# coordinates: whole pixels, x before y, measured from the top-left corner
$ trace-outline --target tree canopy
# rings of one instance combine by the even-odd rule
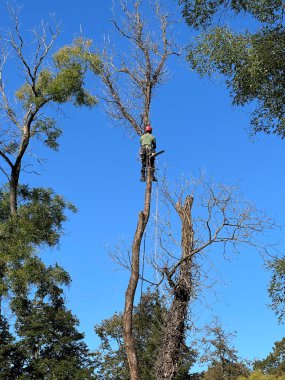
[[[194,41],[189,44],[187,58],[192,68],[202,76],[211,76],[215,73],[221,73],[226,79],[226,83],[235,104],[243,106],[252,102],[254,108],[251,119],[251,123],[254,133],[262,131],[268,134],[275,133],[281,138],[285,137],[285,74],[284,70],[285,51],[284,7],[283,0],[254,0],[250,1],[236,0],[229,1],[221,0],[180,0],[180,4],[183,4],[183,15],[188,25],[201,31]],[[229,16],[237,19],[236,23],[232,22],[232,27],[228,20]]]
[[[285,257],[273,260],[269,265],[270,268],[273,272],[269,286],[268,291],[272,301],[271,307],[275,312],[278,317],[280,323],[284,322],[285,312]]]
[[[285,338],[282,339],[282,340],[274,343],[274,346],[272,351],[265,359],[261,360],[255,361],[254,365],[254,369],[262,371],[264,374],[281,376],[285,376]]]
[[[78,332],[79,321],[65,305],[64,292],[71,282],[69,274],[58,264],[47,265],[38,255],[42,248],[50,248],[58,246],[63,230],[64,223],[67,219],[67,213],[76,211],[75,207],[48,187],[32,187],[20,183],[22,172],[27,164],[26,160],[31,142],[37,139],[53,150],[58,150],[58,139],[62,132],[47,105],[71,102],[75,105],[93,106],[97,101],[85,88],[85,75],[88,67],[67,56],[70,52],[65,49],[52,53],[55,41],[61,32],[56,24],[52,27],[42,23],[40,29],[33,29],[30,42],[21,30],[17,11],[10,9],[13,26],[7,37],[0,39],[0,95],[1,129],[0,154],[2,161],[0,168],[4,176],[0,188],[0,323],[1,345],[0,350],[2,379],[89,379],[94,378],[93,360],[83,339],[85,334]],[[14,98],[10,96],[11,88],[6,86],[9,78],[7,66],[12,67],[15,63],[19,71],[15,81]],[[93,56],[89,60],[96,69],[97,74],[100,69],[99,56]],[[12,318],[12,335],[5,313],[7,309]],[[73,47],[80,51],[80,45],[75,42]]]
[[[140,369],[141,380],[152,380],[156,379],[155,372],[155,365],[156,357],[162,341],[163,327],[167,311],[165,300],[157,291],[151,292],[149,289],[142,297],[139,303],[134,307],[134,333],[137,345]],[[123,317],[122,313],[115,313],[112,317],[95,326],[95,331],[101,340],[101,344],[96,354],[97,366],[96,374],[99,380],[107,380],[111,379],[124,380],[129,380],[129,374],[123,338]],[[180,363],[178,372],[175,377],[175,380],[186,380],[188,375],[189,370],[194,363],[197,355],[196,351],[184,345],[180,353]]]

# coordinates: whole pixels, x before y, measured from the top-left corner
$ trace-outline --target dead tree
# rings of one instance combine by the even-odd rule
[[[150,31],[146,22],[143,18],[141,12],[141,0],[133,0],[130,7],[124,0],[120,2],[124,18],[121,23],[116,20],[111,20],[117,32],[128,45],[124,55],[118,58],[116,54],[110,50],[110,43],[104,50],[102,55],[103,67],[101,77],[104,84],[105,94],[104,99],[107,105],[107,111],[111,119],[123,124],[132,134],[140,136],[144,133],[144,128],[150,121],[151,106],[154,89],[165,81],[165,67],[167,60],[171,55],[175,54],[173,43],[168,34],[171,23],[167,14],[162,12],[158,2],[155,3],[153,11],[160,30]],[[136,380],[140,379],[138,359],[136,352],[136,344],[133,333],[133,313],[134,299],[139,277],[141,241],[148,222],[150,210],[152,185],[150,171],[148,169],[147,174],[144,206],[144,210],[140,212],[132,246],[131,273],[125,297],[124,320],[124,338],[130,373],[131,380]]]
[[[172,378],[176,372],[182,345],[185,339],[185,330],[189,303],[192,292],[192,280],[191,275],[192,263],[191,254],[194,244],[194,235],[191,211],[193,203],[193,196],[187,196],[183,205],[180,200],[175,206],[175,209],[178,214],[182,224],[182,233],[181,246],[182,250],[181,257],[183,260],[178,269],[178,275],[176,281],[173,281],[172,277],[168,271],[167,267],[164,268],[164,272],[173,291],[173,300],[167,314],[164,331],[162,345],[156,363],[156,369],[157,379]]]
[[[154,13],[156,24],[158,25],[157,30],[150,30],[148,24],[141,14],[141,6],[143,1],[139,0],[135,0],[128,2],[122,0],[120,3],[124,18],[121,23],[114,19],[111,20],[117,32],[127,44],[124,54],[119,54],[111,49],[109,42],[102,52],[103,68],[101,75],[106,95],[103,99],[107,102],[107,112],[113,121],[117,121],[122,124],[134,134],[140,135],[144,132],[144,128],[150,121],[151,106],[152,102],[154,89],[163,83],[166,78],[166,63],[169,57],[178,54],[173,41],[169,36],[169,32],[171,25],[170,16],[165,12],[161,8],[157,0],[154,4],[154,9],[150,10]],[[126,4],[131,3],[132,7]]]
[[[133,333],[133,316],[134,298],[139,278],[140,258],[140,251],[142,239],[149,219],[151,199],[152,183],[152,179],[150,173],[150,168],[148,168],[145,195],[144,210],[140,212],[132,246],[131,269],[131,274],[125,296],[125,305],[123,319],[123,332],[124,340],[130,371],[131,379],[140,379],[139,370],[139,365],[136,353],[136,342]]]
[[[184,187],[173,197],[166,185],[162,191],[167,200],[173,207],[180,220],[182,227],[181,233],[180,256],[174,258],[173,254],[164,247],[164,252],[167,252],[166,262],[160,264],[162,274],[166,279],[169,287],[172,300],[166,319],[163,336],[156,362],[156,380],[172,380],[177,372],[181,347],[184,343],[189,303],[195,298],[197,282],[195,259],[205,256],[208,248],[215,246],[222,246],[221,253],[225,255],[228,250],[237,251],[248,246],[254,247],[262,254],[267,254],[270,247],[258,240],[265,231],[274,227],[274,222],[247,202],[241,200],[238,196],[237,189],[211,183],[200,179],[197,184],[186,181]],[[195,198],[199,208],[198,216],[192,217],[192,207]],[[169,241],[171,232],[167,231],[167,238]],[[219,253],[218,249],[215,253]]]

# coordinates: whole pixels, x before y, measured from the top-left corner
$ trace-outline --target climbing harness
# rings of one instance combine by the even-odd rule
[[[146,177],[146,172],[147,174],[149,169],[150,169],[150,173],[152,176],[152,181],[156,182],[157,181],[154,174],[155,170],[154,163],[155,158],[159,155],[165,152],[162,150],[157,152],[150,150],[152,149],[146,146],[143,146],[140,150],[140,155],[142,163],[144,159],[145,163],[145,166],[143,165],[141,176],[141,181],[145,183]]]

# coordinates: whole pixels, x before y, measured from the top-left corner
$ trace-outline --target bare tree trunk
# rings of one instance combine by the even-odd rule
[[[138,359],[136,351],[136,344],[133,333],[133,312],[134,298],[139,278],[140,256],[140,250],[142,239],[144,233],[149,219],[152,187],[152,181],[151,168],[148,166],[147,173],[147,177],[145,193],[144,210],[139,213],[139,216],[137,226],[132,245],[132,257],[131,274],[125,296],[125,304],[123,322],[124,340],[130,373],[130,380],[140,380]]]
[[[20,165],[16,166],[13,166],[12,171],[11,169],[10,188],[10,212],[11,216],[15,216],[17,213],[17,196],[19,180],[20,170]]]
[[[141,12],[142,0],[128,2],[121,0],[117,2],[121,5],[123,18],[112,21],[119,35],[129,43],[129,49],[121,56],[105,48],[101,54],[103,65],[101,76],[102,80],[105,85],[105,92],[104,99],[107,105],[107,112],[112,119],[122,124],[139,136],[145,133],[145,126],[150,123],[150,114],[153,91],[164,82],[166,72],[165,68],[167,60],[173,55],[177,55],[175,44],[169,36],[169,32],[172,24],[171,17],[163,11],[158,0],[155,4],[150,4],[154,11],[155,21],[155,30],[153,31],[148,27],[148,23],[142,16]],[[139,214],[137,226],[133,241],[132,250],[131,274],[125,296],[125,305],[123,322],[124,340],[128,361],[131,380],[138,380],[140,375],[135,340],[133,334],[133,308],[135,294],[139,278],[139,270],[141,241],[148,222],[150,210],[152,183],[150,168],[148,168],[144,208]]]
[[[193,239],[194,235],[192,222],[191,211],[194,197],[188,196],[185,201],[184,205],[177,203],[175,208],[179,215],[182,223],[182,257],[187,259],[183,261],[179,269],[178,279],[174,282],[169,276],[169,283],[173,290],[173,300],[164,326],[163,339],[156,362],[156,376],[157,380],[172,380],[176,373],[178,368],[181,347],[184,342],[188,307],[192,290],[191,272],[192,266],[192,261],[191,252],[193,248]]]
[[[10,188],[10,212],[11,216],[15,216],[17,213],[17,204],[18,206],[17,198],[18,188],[22,162],[24,156],[29,145],[31,134],[31,123],[33,122],[35,115],[37,111],[32,112],[29,110],[25,116],[26,122],[23,128],[23,133],[21,143],[19,147],[18,154],[16,158],[15,163],[11,165]]]

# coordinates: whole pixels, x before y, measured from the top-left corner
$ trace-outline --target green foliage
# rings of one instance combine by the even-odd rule
[[[46,106],[50,104],[56,104],[61,105],[68,102],[72,102],[76,106],[83,106],[92,107],[97,103],[97,99],[87,90],[85,82],[87,71],[90,70],[97,75],[101,70],[101,64],[98,54],[90,53],[88,51],[91,41],[82,38],[74,41],[73,45],[63,47],[52,56],[52,64],[48,63],[48,56],[47,52],[35,61],[33,65],[26,67],[27,63],[20,55],[20,62],[31,75],[28,81],[25,77],[24,83],[15,91],[15,95],[19,102],[18,103],[24,108],[26,116],[25,122],[29,129],[29,139],[34,138],[38,139],[51,149],[57,150],[59,145],[58,140],[62,133],[61,129],[57,127],[54,119],[40,114],[39,112]],[[18,150],[21,143],[21,139],[17,140],[13,139],[4,146],[5,153],[12,154]],[[23,121],[16,109],[6,108],[7,117],[20,126]]]
[[[17,379],[20,374],[21,374],[21,370],[23,363],[24,358],[19,345],[15,341],[12,335],[9,331],[9,326],[7,320],[4,316],[0,315],[0,364],[1,362],[0,371],[0,379],[10,380]]]
[[[284,257],[280,259],[277,259],[270,263],[269,267],[273,270],[273,274],[270,283],[268,291],[270,296],[272,300],[272,304],[271,307],[275,312],[278,316],[279,322],[284,321],[285,313],[285,259]]]
[[[198,29],[201,27],[208,27],[217,20],[218,23],[221,16],[226,14],[226,12],[232,11],[236,14],[241,13],[248,13],[255,17],[259,21],[265,23],[272,24],[282,20],[282,8],[283,4],[282,0],[250,0],[252,1],[243,0],[179,0],[179,4],[183,6],[183,15],[188,25]]]
[[[10,287],[13,291],[14,297],[17,301],[17,296],[24,297],[28,295],[30,290],[33,289],[36,297],[43,299],[44,297],[48,297],[55,302],[61,296],[63,289],[60,287],[69,285],[71,281],[67,272],[57,264],[46,267],[40,258],[33,256],[22,260],[21,265],[14,266],[10,276]]]
[[[215,72],[222,73],[227,79],[226,83],[229,89],[235,105],[243,105],[253,102],[256,107],[251,120],[252,127],[254,132],[274,133],[283,138],[285,137],[285,69],[283,63],[285,59],[285,30],[282,21],[282,1],[255,0],[250,2],[241,0],[227,2],[223,0],[198,0],[188,1],[181,1],[184,5],[184,15],[189,25],[195,28],[206,26],[210,28],[197,37],[196,42],[189,45],[188,54],[188,59],[192,68],[196,70],[201,76],[211,75]],[[222,10],[232,10],[237,14],[245,11],[261,23],[260,27],[252,33],[247,30],[243,33],[237,32],[226,26],[214,26]]]
[[[82,89],[83,79],[83,74],[81,66],[78,64],[73,64],[71,67],[65,68],[60,71],[53,79],[49,84],[46,90],[47,95],[51,97],[54,101],[60,103],[64,103],[70,100],[71,94],[73,95],[75,100],[74,104],[79,106],[84,105],[91,106],[96,103],[95,98]]]
[[[63,224],[67,219],[65,212],[67,210],[74,212],[76,212],[76,208],[69,202],[65,201],[63,197],[55,194],[52,189],[40,188],[35,188],[31,189],[27,186],[21,186],[19,190],[19,204],[17,216],[13,218],[9,218],[6,222],[6,230],[17,232],[17,236],[22,242],[38,245],[44,244],[51,246],[58,244],[61,235],[63,231]],[[7,197],[9,195],[1,193],[3,198]],[[6,206],[7,206],[7,202],[4,201]]]
[[[74,105],[82,106],[82,105],[91,107],[97,102],[96,98],[89,94],[85,87],[85,76],[89,68],[96,74],[100,74],[101,66],[99,57],[97,54],[86,52],[92,41],[81,38],[74,41],[71,46],[66,46],[60,49],[53,56],[54,69],[43,68],[39,73],[35,84],[24,83],[16,92],[16,96],[23,104],[26,109],[33,107],[39,108],[49,102],[63,103],[73,100]]]
[[[70,275],[57,264],[48,266],[36,255],[38,248],[42,245],[53,246],[57,244],[63,231],[63,224],[66,219],[65,210],[75,211],[74,206],[67,202],[60,196],[56,195],[51,189],[36,188],[32,189],[26,186],[21,186],[19,190],[19,201],[18,214],[13,217],[9,217],[9,195],[4,189],[0,192],[1,230],[3,237],[0,241],[0,280],[0,298],[6,297],[11,300],[10,304],[11,310],[16,318],[15,329],[18,338],[17,343],[8,335],[7,326],[5,332],[10,341],[3,345],[1,340],[0,348],[10,350],[12,354],[16,349],[20,360],[18,375],[13,378],[22,379],[93,379],[93,361],[83,340],[83,334],[77,331],[78,321],[66,307],[63,294],[64,290],[70,283]]]
[[[222,5],[224,2],[224,0],[179,0],[179,4],[183,4],[183,9],[182,13],[188,25],[198,29],[201,26],[208,26],[213,16]]]
[[[202,375],[198,373],[190,374],[189,373],[190,369],[196,361],[197,359],[198,353],[195,349],[191,349],[185,345],[181,348],[180,358],[178,362],[178,369],[176,374],[174,378],[174,380],[200,380],[202,379]]]
[[[22,162],[32,139],[37,139],[52,150],[58,150],[58,140],[62,133],[55,120],[45,114],[45,107],[54,104],[61,105],[69,101],[78,106],[93,106],[98,100],[90,94],[85,85],[87,70],[91,69],[97,75],[100,70],[100,62],[97,54],[89,54],[88,61],[86,55],[89,42],[82,39],[74,42],[73,48],[63,48],[50,58],[50,53],[59,31],[47,33],[43,23],[41,31],[33,30],[33,40],[35,49],[27,59],[23,45],[30,44],[21,33],[16,13],[12,11],[15,24],[15,32],[10,33],[10,42],[15,53],[18,67],[26,73],[23,80],[14,93],[18,101],[11,107],[8,94],[3,94],[2,110],[7,122],[6,138],[0,144],[2,158],[10,164],[10,187],[0,189],[0,301],[4,300],[9,306],[15,320],[15,341],[3,319],[0,322],[0,377],[4,379],[73,379],[78,380],[94,378],[93,361],[83,340],[83,335],[78,330],[78,321],[65,306],[64,291],[71,281],[69,274],[57,264],[47,266],[38,255],[38,250],[44,246],[53,247],[57,245],[63,233],[63,224],[67,219],[66,212],[77,211],[74,206],[48,188],[32,188],[18,185]],[[5,43],[0,40],[1,50],[5,58]],[[13,353],[17,352],[17,360]],[[17,366],[18,372],[13,371]]]
[[[223,365],[222,363],[217,363],[214,365],[209,367],[202,377],[201,376],[201,380],[218,380],[222,379],[231,380],[237,380],[241,374],[247,374],[250,372],[240,363],[228,363]]]
[[[19,193],[19,203],[18,214],[14,217],[10,217],[9,212],[9,195],[3,188],[0,192],[0,211],[1,215],[0,222],[0,296],[8,296],[8,289],[13,294],[26,294],[32,284],[39,287],[39,292],[43,283],[51,289],[52,287],[52,278],[64,285],[68,285],[70,281],[68,274],[61,268],[57,265],[53,268],[46,268],[42,261],[36,255],[36,249],[43,245],[54,246],[58,243],[63,231],[63,224],[67,218],[65,214],[66,210],[76,211],[73,205],[63,199],[63,197],[57,195],[50,189],[37,188],[31,189],[26,186],[21,186]]]
[[[7,326],[3,325],[3,329],[7,337],[7,344],[1,342],[0,349],[13,353],[17,351],[18,358],[15,363],[20,360],[17,376],[10,378],[25,379],[93,379],[93,361],[83,340],[83,335],[77,331],[78,321],[64,305],[63,291],[70,283],[70,277],[66,271],[58,265],[46,266],[36,254],[38,248],[42,245],[53,246],[57,244],[63,231],[63,224],[66,219],[65,210],[75,211],[75,207],[56,194],[50,189],[37,188],[31,189],[26,186],[21,186],[19,190],[19,200],[18,215],[10,217],[9,212],[9,195],[3,188],[0,194],[0,205],[1,217],[0,224],[2,236],[0,240],[0,298],[6,297],[11,300],[10,304],[11,310],[16,318],[15,328],[19,340],[15,343],[12,336],[8,334]]]
[[[36,109],[40,108],[46,104],[46,103],[53,102],[61,104],[73,100],[74,105],[81,106],[86,106],[90,107],[96,104],[97,100],[84,89],[84,77],[85,73],[80,64],[75,63],[70,66],[62,69],[55,74],[46,69],[40,73],[39,78],[34,90],[30,85],[26,83],[16,91],[16,97],[22,102],[25,109],[33,107]]]
[[[75,40],[71,46],[66,46],[60,49],[53,57],[54,63],[59,71],[57,75],[51,80],[46,88],[46,95],[51,96],[54,101],[61,103],[68,101],[72,95],[75,99],[74,104],[80,106],[85,105],[90,107],[97,103],[96,98],[89,94],[84,88],[84,78],[88,69],[90,69],[96,74],[100,74],[101,66],[98,54],[89,53],[88,50],[92,42],[92,41],[81,38]]]
[[[102,69],[102,65],[98,54],[91,52],[92,40],[88,39],[81,38],[83,37],[74,40],[72,45],[61,48],[54,56],[54,61],[57,67],[61,69],[68,68],[75,64],[83,66],[85,70],[89,69],[96,75],[100,74]]]
[[[247,377],[243,376],[238,377],[237,380],[285,380],[285,376],[271,375],[266,375],[264,374],[260,371],[254,371],[251,375]]]
[[[129,374],[127,362],[127,359],[124,348],[122,320],[123,317],[121,313],[119,314],[115,313],[114,316],[109,319],[103,320],[100,325],[95,325],[95,333],[99,336],[101,343],[98,351],[95,353],[97,365],[96,374],[98,380],[107,380],[111,379],[122,380],[129,380]]]
[[[249,374],[249,370],[243,362],[239,360],[236,349],[230,345],[231,338],[233,337],[233,334],[227,334],[216,322],[214,325],[207,328],[208,333],[206,337],[201,340],[206,345],[205,354],[201,360],[209,363],[209,367],[202,377],[202,380],[218,380],[223,379],[232,380],[236,380],[238,376],[242,375],[246,376]]]
[[[134,313],[134,324],[133,326],[135,337],[137,341],[138,355],[140,362],[140,366],[141,378],[150,380],[154,379],[153,364],[159,343],[159,337],[161,330],[162,317],[165,307],[157,292],[153,293],[149,292],[142,296],[141,305],[135,306]],[[123,339],[123,317],[122,313],[116,313],[112,318],[103,321],[100,325],[95,326],[95,332],[100,337],[101,343],[98,354],[98,358],[100,363],[98,370],[98,378],[103,380],[112,379],[129,380],[129,375]]]
[[[13,301],[13,309],[17,316],[16,330],[21,339],[19,342],[25,355],[25,359],[23,367],[23,378],[36,379],[52,379],[56,378],[65,379],[90,379],[94,378],[92,360],[86,345],[83,341],[83,335],[77,331],[78,321],[64,306],[64,301],[60,294],[61,290],[54,287],[52,290],[44,289],[48,297],[44,300],[43,294],[38,292],[32,300],[26,298],[16,297]]]
[[[58,141],[59,138],[62,134],[62,130],[56,126],[56,124],[55,120],[49,117],[47,117],[40,120],[37,120],[34,124],[34,132],[33,132],[39,140],[40,140],[48,147],[54,150],[58,150],[59,146]]]
[[[137,347],[140,369],[141,380],[155,380],[154,368],[154,364],[161,340],[162,328],[164,321],[166,310],[166,306],[163,298],[159,296],[158,292],[148,292],[143,295],[140,304],[134,308],[134,333],[137,343]],[[118,380],[129,380],[129,376],[126,356],[124,346],[122,321],[123,317],[121,313],[116,313],[112,318],[103,321],[100,325],[95,325],[95,331],[101,340],[101,344],[96,354],[97,360],[97,367],[96,374],[99,380],[117,379]],[[181,360],[180,370],[174,380],[188,379],[188,375],[189,369],[195,360],[195,353],[185,346],[184,350],[184,354]]]
[[[268,355],[264,360],[259,360],[254,363],[254,369],[262,371],[262,373],[270,375],[276,375],[281,376],[281,375],[285,377],[285,338],[282,339],[282,340],[274,343],[273,352]]]

